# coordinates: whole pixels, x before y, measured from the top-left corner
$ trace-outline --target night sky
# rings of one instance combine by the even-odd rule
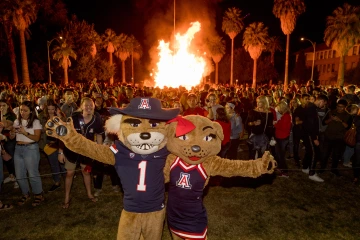
[[[119,34],[122,32],[128,34],[132,34],[144,44],[147,39],[145,32],[149,19],[153,19],[153,13],[158,11],[172,16],[173,8],[173,0],[120,0],[116,1],[102,0],[103,1],[96,0],[92,1],[84,0],[64,0],[66,4],[70,14],[76,14],[79,18],[95,24],[95,28],[101,35],[107,28],[111,28]],[[306,12],[299,16],[296,27],[291,37],[291,48],[294,52],[303,47],[307,47],[311,43],[300,42],[299,38],[303,36],[319,43],[323,41],[323,34],[325,27],[326,17],[330,15],[335,8],[342,5],[346,2],[354,5],[359,4],[359,0],[350,0],[346,1],[340,0],[305,0],[306,8]],[[228,40],[225,34],[221,32],[221,22],[224,11],[229,7],[237,7],[241,9],[244,15],[250,13],[244,22],[247,25],[255,21],[263,21],[269,28],[270,35],[275,35],[282,36],[285,45],[285,39],[280,27],[280,21],[272,14],[273,0],[219,0],[176,0],[176,5],[179,6],[181,1],[186,2],[219,2],[212,6],[212,10],[216,13],[217,32]],[[242,36],[236,38],[239,47]],[[192,11],[199,11],[199,9],[193,8]],[[177,22],[183,20],[177,18]],[[228,46],[231,41],[227,41]]]

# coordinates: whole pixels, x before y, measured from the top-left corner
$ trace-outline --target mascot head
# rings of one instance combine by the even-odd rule
[[[221,151],[221,143],[224,137],[221,125],[205,117],[197,115],[190,115],[183,118],[179,118],[169,121],[167,148],[172,154],[176,155],[189,164],[198,164],[204,161],[207,157],[214,156]]]
[[[112,116],[106,121],[105,126],[106,132],[116,134],[121,142],[128,148],[135,153],[144,155],[153,153],[159,150],[165,146],[167,142],[167,127],[166,122],[171,119],[175,118],[179,113],[180,109],[163,109],[160,100],[154,98],[138,97],[132,99],[129,105],[125,108],[120,109],[118,108],[109,108],[109,111]]]

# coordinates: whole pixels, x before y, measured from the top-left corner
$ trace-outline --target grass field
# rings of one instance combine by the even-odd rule
[[[308,179],[307,175],[298,170],[290,171],[290,178],[280,178],[273,175],[266,175],[257,179],[239,178],[223,179],[221,186],[210,185],[205,191],[204,203],[208,211],[209,225],[208,238],[212,240],[259,239],[271,240],[286,239],[335,239],[360,239],[360,187],[351,183],[351,170],[347,169],[342,172],[343,177],[337,177],[328,172],[322,173],[325,183],[317,183]],[[45,193],[46,201],[40,206],[33,208],[30,202],[21,207],[15,206],[12,210],[0,212],[0,240],[6,240],[27,239],[31,240],[40,239],[100,239],[116,239],[118,222],[122,208],[122,193],[116,193],[112,191],[109,177],[104,182],[103,192],[97,203],[92,203],[87,198],[80,171],[74,181],[71,205],[69,209],[65,210],[60,207],[63,201],[64,191],[63,187],[52,193]],[[21,192],[12,188],[13,184],[5,184],[1,197],[2,202],[15,204],[21,196]],[[52,183],[51,177],[42,177],[44,190],[50,189]],[[42,174],[50,173],[50,169],[46,161],[42,161],[40,170]],[[165,223],[163,240],[171,240],[170,234]],[[289,168],[295,168],[290,160]]]

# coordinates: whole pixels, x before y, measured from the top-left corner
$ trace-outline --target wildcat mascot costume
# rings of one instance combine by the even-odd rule
[[[162,109],[160,100],[153,98],[134,98],[127,107],[122,109],[114,108],[108,109],[113,116],[105,122],[106,132],[116,134],[119,140],[110,147],[103,145],[99,145],[85,138],[74,129],[71,118],[66,123],[55,117],[47,123],[47,135],[61,139],[70,150],[104,163],[114,165],[120,178],[124,192],[124,207],[120,219],[117,239],[138,240],[141,236],[148,240],[161,240],[165,215],[165,208],[164,197],[165,193],[164,182],[170,182],[167,209],[168,224],[174,239],[206,239],[207,233],[207,220],[206,211],[202,204],[203,188],[207,185],[210,175],[257,177],[265,173],[272,173],[276,165],[271,155],[267,153],[260,159],[248,161],[222,159],[215,155],[219,152],[223,133],[219,124],[200,116],[188,116],[184,118],[178,116],[179,109]]]

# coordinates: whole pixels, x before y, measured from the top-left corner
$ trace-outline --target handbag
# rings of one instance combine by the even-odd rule
[[[4,161],[8,161],[12,159],[12,156],[8,153],[6,152],[2,142],[1,143],[1,148],[2,148],[1,152],[1,156]]]
[[[356,128],[354,124],[352,124],[351,128],[345,132],[344,139],[345,143],[350,146],[353,147],[356,145]]]
[[[55,143],[47,143],[44,148],[43,151],[44,151],[46,155],[50,155],[57,151],[58,149],[58,145]]]

